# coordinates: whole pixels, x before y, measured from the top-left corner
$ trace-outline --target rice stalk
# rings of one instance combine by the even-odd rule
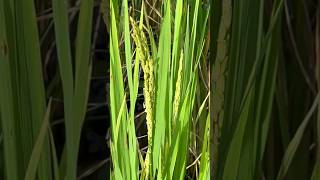
[[[137,25],[135,21],[131,18],[130,19],[131,23],[133,27],[133,31],[132,35],[136,45],[137,54],[139,54],[139,56],[141,64],[144,74],[144,93],[146,108],[146,117],[148,141],[148,146],[147,153],[144,164],[145,167],[143,169],[142,175],[144,179],[148,179],[149,177],[149,170],[152,169],[152,162],[151,158],[152,146],[152,140],[154,121],[154,97],[155,93],[154,76],[153,64],[154,60],[150,57],[149,50],[146,38],[142,30]],[[151,175],[152,177],[152,172]]]
[[[173,129],[175,129],[176,125],[177,118],[179,110],[181,95],[181,87],[183,64],[183,51],[181,51],[179,63],[179,67],[178,71],[176,84],[175,91],[174,99],[173,104]]]
[[[222,14],[220,24],[218,37],[217,42],[217,52],[213,67],[213,81],[212,85],[213,87],[212,92],[213,92],[212,96],[212,100],[213,104],[212,103],[213,117],[213,125],[212,129],[214,134],[213,136],[212,155],[212,163],[213,161],[212,168],[214,172],[217,165],[218,159],[218,150],[220,134],[220,130],[223,123],[224,103],[225,83],[225,78],[227,74],[227,70],[229,51],[230,28],[231,24],[232,13],[231,0],[227,0],[222,2]]]

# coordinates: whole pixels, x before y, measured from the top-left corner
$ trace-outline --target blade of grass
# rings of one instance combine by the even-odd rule
[[[17,153],[16,137],[15,133],[10,132],[14,132],[15,126],[15,121],[13,121],[15,115],[13,95],[12,82],[11,71],[9,57],[9,53],[13,53],[8,51],[9,47],[8,40],[8,33],[5,27],[8,27],[8,22],[6,18],[4,13],[10,14],[9,10],[11,10],[10,6],[7,1],[1,0],[0,3],[0,42],[1,46],[0,55],[0,78],[2,83],[0,83],[0,89],[1,123],[2,131],[4,139],[3,146],[4,144],[4,162],[5,168],[4,170],[7,175],[11,175],[11,180],[18,180],[19,175],[17,161],[18,160]]]
[[[316,57],[317,67],[316,72],[317,70],[316,79],[317,79],[318,91],[320,88],[320,6],[319,4],[317,11],[317,20],[315,34],[315,39]],[[320,149],[318,146],[317,155],[317,159],[313,171],[312,175],[311,180],[315,180],[320,179]],[[318,106],[317,119],[317,143],[319,146],[320,142],[320,106]]]
[[[281,180],[284,179],[287,172],[297,149],[300,143],[303,136],[305,130],[311,118],[317,107],[319,102],[320,94],[318,94],[315,99],[311,107],[295,134],[288,146],[285,153],[281,164],[280,169],[277,176],[277,180]]]
[[[120,122],[117,121],[117,115],[121,107],[122,101],[125,98],[124,91],[123,75],[122,73],[121,62],[119,48],[118,29],[117,24],[118,14],[116,14],[117,10],[115,9],[117,6],[116,2],[110,1],[111,16],[110,31],[110,94],[111,113],[112,137],[112,141],[118,139],[118,143],[111,142],[113,146],[112,149],[112,156],[115,162],[113,165],[114,169],[114,174],[117,178],[121,178],[126,179],[130,177],[134,177],[134,175],[131,176],[130,165],[133,165],[129,161],[129,154],[132,158],[134,154],[128,150],[127,144],[123,144],[123,142],[127,142],[127,132],[128,128],[127,123],[127,108],[121,115]],[[130,123],[130,127],[129,132],[131,133],[129,139],[131,146],[132,144],[132,136],[134,136],[132,131],[133,125],[133,119]],[[116,124],[120,124],[119,134],[115,134]]]
[[[53,169],[54,180],[60,180],[61,174],[60,176],[59,170],[59,166],[58,159],[56,151],[56,148],[52,132],[51,128],[49,126],[49,132],[50,142],[52,155]]]
[[[59,65],[63,91],[64,107],[65,117],[66,121],[72,121],[72,108],[74,88],[74,83],[73,72],[71,52],[70,44],[69,39],[70,39],[69,35],[67,5],[64,1],[60,0],[53,0],[52,4],[53,8],[53,13],[55,32],[57,51]],[[66,163],[65,157],[67,150],[68,152],[69,147],[65,147],[62,154],[62,160],[60,164],[60,177],[64,178],[66,168],[65,161]],[[66,142],[72,141],[68,132]],[[69,129],[65,132],[70,131]]]
[[[57,48],[57,52],[60,71],[61,75],[63,92],[64,92],[65,113],[66,119],[70,119],[71,114],[72,100],[73,93],[74,89],[73,72],[72,64],[72,60],[70,44],[69,30],[68,25],[69,27],[68,19],[67,6],[65,2],[61,0],[53,0],[52,4],[53,6],[53,13],[54,21],[55,33]]]
[[[199,178],[200,180],[204,180],[211,176],[209,174],[214,172],[210,172],[210,166],[209,168],[210,160],[210,155],[209,151],[210,143],[209,139],[210,137],[210,114],[208,114],[206,124],[204,136],[203,141],[204,139],[203,144],[204,144],[202,148],[201,158],[200,163],[200,167]]]
[[[69,39],[69,35],[67,7],[64,1],[56,0],[53,3],[53,10],[55,22],[55,30],[57,41],[59,64],[63,87],[65,108],[66,139],[66,151],[67,163],[66,179],[71,180],[76,178],[77,162],[78,150],[82,125],[85,117],[89,88],[91,73],[91,64],[90,60],[91,44],[92,19],[93,13],[93,2],[88,0],[81,1],[80,6],[80,11],[78,23],[76,44],[75,65],[75,77],[73,77],[73,73],[71,51]]]
[[[45,140],[47,136],[47,134],[49,123],[51,108],[52,99],[50,97],[49,103],[48,101],[47,111],[46,111],[42,126],[41,125],[40,131],[38,136],[34,147],[32,152],[28,166],[26,171],[25,180],[34,180],[36,176],[36,173],[40,159],[43,149]]]
[[[165,107],[168,105],[168,83],[170,64],[170,57],[171,53],[170,49],[171,45],[171,19],[170,6],[171,2],[168,0],[165,4],[165,15],[162,24],[159,41],[158,57],[159,61],[157,74],[161,74],[161,76],[156,76],[157,80],[156,79],[157,85],[156,84],[157,93],[156,91],[155,119],[154,136],[153,143],[152,148],[153,146],[152,154],[153,168],[154,173],[161,165],[160,151],[167,137],[165,137],[166,132],[164,131],[168,130],[169,122],[168,112],[167,112]]]
[[[240,163],[242,145],[244,139],[243,139],[245,131],[249,117],[250,111],[250,102],[253,95],[251,92],[247,101],[244,109],[241,114],[239,119],[239,123],[236,130],[231,143],[230,146],[229,150],[227,154],[226,159],[224,170],[222,178],[225,180],[232,180],[232,179],[236,180],[238,176],[238,171]]]

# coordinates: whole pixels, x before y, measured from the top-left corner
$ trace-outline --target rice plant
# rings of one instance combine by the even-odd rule
[[[267,30],[263,28],[264,16],[263,11],[264,5],[264,1],[238,1],[231,4],[228,0],[221,3],[223,7],[221,18],[222,22],[228,22],[226,26],[220,25],[217,41],[222,43],[217,45],[216,49],[217,55],[213,67],[213,79],[218,78],[213,87],[213,92],[212,107],[216,116],[213,123],[214,129],[214,139],[215,143],[213,144],[214,156],[212,169],[218,179],[258,179],[260,176],[260,171],[271,112],[272,102],[275,85],[275,77],[277,66],[279,35],[279,24],[280,20],[279,15],[281,11],[281,2],[275,2],[271,18]],[[218,84],[225,83],[224,90]],[[230,16],[232,16],[232,27],[230,27]],[[221,76],[217,75],[217,71],[223,74]],[[245,19],[239,18],[244,16],[249,17]],[[225,71],[225,66],[229,69]],[[247,163],[242,164],[243,160]]]
[[[80,139],[80,133],[86,110],[90,74],[91,28],[93,5],[93,1],[81,1],[80,7],[75,58],[75,68],[73,71],[69,40],[67,5],[64,1],[58,0],[53,0],[53,12],[61,77],[65,104],[66,144],[64,153],[62,159],[58,160],[54,143],[51,131],[50,116],[51,118],[51,96],[47,101],[45,86],[40,46],[38,23],[36,17],[35,2],[31,0],[21,2],[1,0],[0,3],[0,40],[1,44],[0,63],[0,84],[1,134],[3,137],[3,153],[1,157],[4,164],[3,173],[1,178],[13,180],[54,179],[66,179],[71,180],[76,179],[78,150]]]
[[[201,65],[207,63],[203,53],[207,23],[209,12],[209,5],[199,0],[193,2],[181,1],[162,1],[155,6],[142,2],[138,3],[114,0],[110,2],[111,20],[110,27],[110,52],[111,56],[110,75],[110,99],[112,116],[112,130],[111,151],[113,162],[112,179],[184,179],[185,177],[206,179],[210,177],[209,164],[209,123],[210,119],[207,108],[208,90],[204,90],[205,94],[198,97],[196,91],[201,90],[199,70]],[[135,116],[136,112],[135,107],[139,90],[139,83],[142,83],[145,108],[147,132],[147,147],[145,152],[138,141]],[[197,135],[201,124],[203,132],[201,137],[195,137],[191,132]],[[140,8],[129,12],[129,8]],[[124,76],[128,81],[124,84]],[[160,18],[160,22],[153,22]],[[121,39],[125,40],[122,45]],[[124,72],[122,66],[126,67]],[[159,31],[159,36],[155,35]],[[139,75],[143,73],[143,78]],[[153,25],[158,23],[162,25]]]
[[[12,1],[0,1],[1,12],[0,19],[1,27],[0,34],[1,44],[0,67],[1,89],[0,87],[2,131],[4,139],[3,143],[4,151],[4,170],[7,178],[12,180],[23,179],[26,172],[28,166],[30,157],[44,118],[46,109],[45,89],[44,88],[41,64],[40,59],[40,48],[37,34],[38,30],[36,26],[35,12],[33,4],[33,1],[24,1],[20,3],[16,3]],[[51,179],[51,157],[48,137],[43,138],[43,146],[41,155],[35,165],[39,165],[37,172],[32,175],[28,175],[31,179],[36,176],[40,179]]]
[[[296,1],[292,4],[288,1],[259,1],[241,0],[239,1],[214,1],[212,11],[210,31],[212,35],[210,50],[213,54],[211,78],[213,82],[212,89],[212,98],[210,102],[213,118],[211,123],[212,131],[211,172],[213,172],[213,178],[226,180],[237,179],[307,179],[312,178],[317,180],[318,166],[313,167],[310,163],[319,163],[318,159],[314,161],[307,160],[312,154],[307,149],[310,144],[307,140],[308,134],[306,130],[318,103],[318,96],[312,84],[312,69],[306,70],[306,62],[302,62],[296,44],[294,35],[292,31],[290,15],[295,10],[300,11]],[[293,43],[294,51],[290,50],[285,44],[285,34],[288,30],[290,35],[290,39]],[[292,54],[296,54],[293,63],[297,63],[299,68],[292,68],[290,63],[284,60]],[[294,91],[285,88],[296,89],[290,83],[297,84],[297,76],[304,83]],[[295,99],[297,93],[305,93],[301,100]],[[304,27],[309,30],[313,29],[308,25],[298,27]],[[309,100],[310,90],[312,95],[312,101]],[[297,101],[305,103],[296,105]],[[301,6],[307,7],[305,2]],[[289,27],[285,28],[284,23]],[[312,54],[311,50],[307,54]],[[288,107],[293,108],[288,111]]]

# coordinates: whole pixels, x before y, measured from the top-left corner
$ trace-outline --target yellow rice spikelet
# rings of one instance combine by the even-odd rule
[[[179,63],[178,75],[176,83],[175,93],[173,107],[173,127],[175,127],[176,123],[176,121],[178,114],[179,107],[181,95],[181,83],[182,79],[183,61],[183,55],[184,57],[183,51],[181,51]]]
[[[133,29],[132,37],[136,45],[136,50],[140,60],[142,68],[144,72],[144,93],[146,109],[146,116],[148,135],[148,147],[147,154],[145,159],[144,166],[142,173],[142,178],[144,179],[148,179],[150,174],[149,170],[151,169],[151,162],[150,157],[151,159],[152,138],[153,132],[152,134],[153,129],[154,113],[154,99],[155,95],[154,74],[154,63],[152,58],[150,55],[146,37],[145,36],[142,30],[138,26],[136,22],[131,18],[130,19]]]

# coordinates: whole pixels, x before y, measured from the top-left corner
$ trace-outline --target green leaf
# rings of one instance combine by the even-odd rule
[[[26,171],[25,180],[34,180],[36,176],[36,173],[40,159],[43,149],[43,147],[45,140],[47,136],[48,129],[50,117],[51,107],[52,99],[50,99],[48,104],[47,111],[46,111],[42,126],[41,126],[39,134],[37,138],[36,143],[33,149],[28,166]]]
[[[298,128],[294,136],[288,146],[285,153],[277,176],[277,180],[281,180],[284,179],[287,172],[295,155],[295,153],[297,150],[303,136],[306,128],[313,114],[314,113],[319,102],[320,94],[318,94],[315,99],[310,109],[306,115],[304,119]]]

